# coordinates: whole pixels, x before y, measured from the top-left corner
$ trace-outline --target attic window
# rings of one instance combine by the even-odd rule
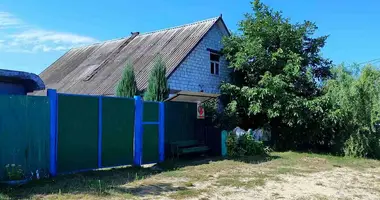
[[[210,73],[212,74],[219,75],[219,65],[220,55],[216,53],[210,52]]]

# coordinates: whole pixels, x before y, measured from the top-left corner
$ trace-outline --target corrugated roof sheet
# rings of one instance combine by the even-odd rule
[[[87,94],[110,95],[114,94],[117,83],[120,79],[125,66],[126,62],[132,63],[135,72],[137,85],[139,89],[144,89],[147,85],[149,75],[155,60],[160,55],[166,64],[168,77],[173,71],[190,52],[217,21],[222,18],[218,17],[193,23],[171,28],[161,30],[109,41],[88,46],[71,49],[40,74],[47,87],[56,89],[62,93]]]

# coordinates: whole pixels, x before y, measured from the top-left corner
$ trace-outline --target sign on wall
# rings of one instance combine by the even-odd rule
[[[203,107],[201,103],[198,103],[197,106],[197,119],[204,119],[205,117],[205,112]]]

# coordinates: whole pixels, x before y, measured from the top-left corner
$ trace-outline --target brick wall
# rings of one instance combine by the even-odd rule
[[[198,92],[202,90],[206,93],[220,93],[219,87],[222,81],[228,80],[229,76],[230,69],[227,68],[227,64],[226,60],[222,56],[220,59],[219,71],[219,75],[211,74],[210,69],[210,51],[207,50],[207,48],[220,51],[222,48],[222,41],[223,33],[221,29],[215,24],[209,31],[201,41],[189,55],[185,59],[169,78],[168,81],[170,89],[179,90]]]

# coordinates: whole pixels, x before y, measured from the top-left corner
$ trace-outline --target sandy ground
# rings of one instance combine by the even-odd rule
[[[196,197],[184,197],[178,199],[213,199],[217,200],[228,199],[238,200],[249,199],[272,200],[272,199],[295,200],[350,200],[373,200],[380,199],[380,168],[365,169],[361,172],[350,168],[341,167],[336,169],[320,172],[294,175],[292,174],[283,174],[276,176],[276,180],[267,180],[263,186],[258,186],[253,188],[222,186],[215,186],[214,182],[219,179],[217,172],[213,179],[205,182],[194,182],[193,189],[206,191]],[[186,179],[173,178],[164,180],[166,183],[170,183],[180,186]],[[169,192],[157,198],[157,196],[146,196],[141,199],[172,199]],[[157,188],[149,188],[150,192],[153,190],[161,190],[158,186]],[[143,193],[147,191],[140,191]]]
[[[222,189],[232,191],[232,194],[228,196],[223,195],[223,192],[218,191],[216,195],[210,197],[210,199],[269,199],[283,199],[287,200],[294,199],[319,199],[351,199],[355,200],[366,199],[371,200],[380,199],[380,168],[375,169],[362,172],[346,168],[338,168],[331,171],[320,172],[309,174],[303,176],[285,175],[280,175],[281,181],[270,181],[266,182],[265,186],[247,190],[246,189],[226,188]]]
[[[7,190],[0,191],[0,199],[31,199],[35,200],[66,199],[98,200],[141,199],[183,199],[220,200],[224,199],[241,200],[251,199],[266,200],[278,199],[291,200],[371,200],[380,199],[380,161],[376,160],[337,157],[325,155],[305,154],[291,152],[273,153],[272,159],[256,159],[252,158],[245,160],[221,159],[208,159],[196,161],[191,161],[169,170],[164,170],[153,166],[154,173],[148,170],[124,169],[109,171],[100,171],[92,174],[84,175],[79,174],[62,178],[56,181]]]

